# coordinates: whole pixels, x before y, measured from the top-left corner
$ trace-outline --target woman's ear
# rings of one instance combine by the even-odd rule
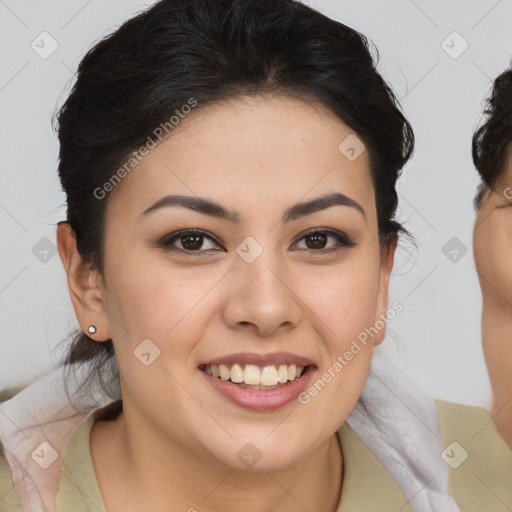
[[[105,306],[103,281],[99,272],[90,268],[90,264],[84,261],[78,251],[75,236],[69,224],[61,221],[57,226],[56,236],[58,251],[66,273],[69,292],[77,319],[83,331],[90,337],[98,341],[110,339],[108,316]],[[96,329],[95,333],[88,332],[89,325],[94,325]]]
[[[376,326],[380,326],[382,321],[384,324],[383,329],[378,329],[378,333],[374,336],[374,346],[379,345],[383,341],[385,334],[385,324],[387,320],[388,301],[389,281],[390,275],[393,267],[395,251],[397,246],[398,236],[395,234],[386,247],[383,247],[381,254],[381,260],[380,277],[378,301],[377,314],[375,320]]]

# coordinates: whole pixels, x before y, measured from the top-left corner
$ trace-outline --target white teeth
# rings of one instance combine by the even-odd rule
[[[280,365],[278,371],[278,382],[281,383],[285,383],[288,381],[288,377],[289,373],[288,368],[286,365]]]
[[[234,383],[242,383],[244,380],[244,372],[241,366],[237,364],[233,364],[231,368],[230,375],[231,381]]]
[[[219,368],[219,373],[222,380],[228,380],[230,375],[229,369],[224,365],[220,365]]]
[[[229,380],[234,383],[240,384],[245,387],[244,385],[270,387],[274,388],[299,378],[303,373],[304,367],[293,364],[289,365],[280,365],[277,367],[273,365],[266,366],[261,368],[255,365],[249,364],[244,365],[240,364],[233,364],[230,369],[227,365],[222,364],[218,365],[205,365],[203,369],[208,374],[226,381]]]
[[[278,374],[275,366],[265,366],[261,372],[260,383],[266,386],[275,386],[278,382]]]
[[[254,365],[246,365],[244,371],[244,383],[247,384],[256,385],[261,384],[260,377],[261,376],[259,367]]]

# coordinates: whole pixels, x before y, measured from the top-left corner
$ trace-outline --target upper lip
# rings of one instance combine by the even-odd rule
[[[227,366],[230,366],[236,363],[249,364],[263,367],[265,366],[286,364],[287,365],[294,364],[298,366],[303,366],[316,365],[311,359],[291,353],[285,352],[277,352],[266,354],[250,353],[239,353],[231,354],[213,359],[203,363],[199,366],[210,365],[218,365],[223,364]]]

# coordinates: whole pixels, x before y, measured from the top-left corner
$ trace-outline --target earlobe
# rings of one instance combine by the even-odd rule
[[[104,291],[101,277],[97,271],[90,268],[90,264],[84,261],[77,248],[75,236],[69,224],[61,221],[57,226],[56,236],[58,251],[67,276],[68,288],[77,319],[81,327],[87,335],[99,341],[109,339],[110,335],[104,303]],[[88,329],[91,325],[95,329]]]
[[[380,326],[383,321],[384,326],[378,330],[378,334],[374,338],[374,346],[379,345],[383,341],[385,334],[387,315],[389,291],[389,279],[393,266],[398,237],[396,235],[383,250],[381,258],[380,281],[377,313],[377,317],[375,320],[376,326]]]

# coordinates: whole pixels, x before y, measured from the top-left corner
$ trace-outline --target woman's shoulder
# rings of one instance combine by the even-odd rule
[[[0,440],[0,510],[3,512],[24,512],[14,486],[11,468],[7,460],[4,448]]]
[[[0,439],[0,512],[24,512],[23,504],[28,507],[27,503],[38,503],[37,507],[39,511],[41,495],[39,489],[46,488],[55,493],[53,499],[58,510],[92,510],[89,506],[92,502],[96,511],[105,511],[95,474],[89,447],[90,431],[95,419],[112,419],[118,415],[122,407],[120,401],[115,401],[92,411],[79,423],[70,435],[61,451],[61,460],[60,467],[66,467],[65,479],[62,472],[58,479],[58,485],[53,488],[53,484],[42,475],[32,479],[27,471],[23,469],[20,481],[14,481],[19,471],[12,472],[11,457],[7,458],[5,448]],[[21,480],[28,478],[32,481],[22,491],[26,501],[22,504],[19,496]],[[85,494],[87,498],[87,505],[82,499]]]
[[[510,511],[512,507],[512,451],[499,433],[488,410],[482,407],[465,405],[436,398],[436,405],[438,410],[444,449],[441,456],[449,468],[448,489],[462,511],[483,510]]]
[[[6,456],[4,447],[0,439],[0,510],[3,512],[24,512],[15,489],[11,468]],[[0,403],[8,400],[12,398],[26,387],[26,385],[4,388],[0,389]]]
[[[77,503],[81,501],[80,494],[83,487],[89,485],[93,489],[89,494],[96,491],[100,503],[99,490],[95,487],[94,468],[90,459],[89,444],[90,428],[96,419],[111,419],[122,410],[122,404],[119,400],[96,408],[86,414],[75,424],[64,445],[57,450],[61,454],[59,466],[66,467],[66,478],[62,480],[62,472],[54,482],[54,475],[44,472],[31,476],[24,463],[18,461],[19,453],[11,453],[7,447],[13,444],[8,444],[5,438],[0,438],[0,512],[23,512],[23,506],[27,507],[29,503],[39,510],[40,506],[41,494],[39,490],[44,486],[47,500],[50,492],[55,492],[56,503],[67,504],[62,510],[78,510]],[[0,404],[14,397],[22,388],[11,388],[7,390],[0,390]],[[46,433],[53,428],[51,421]],[[96,510],[105,510],[98,506]]]

